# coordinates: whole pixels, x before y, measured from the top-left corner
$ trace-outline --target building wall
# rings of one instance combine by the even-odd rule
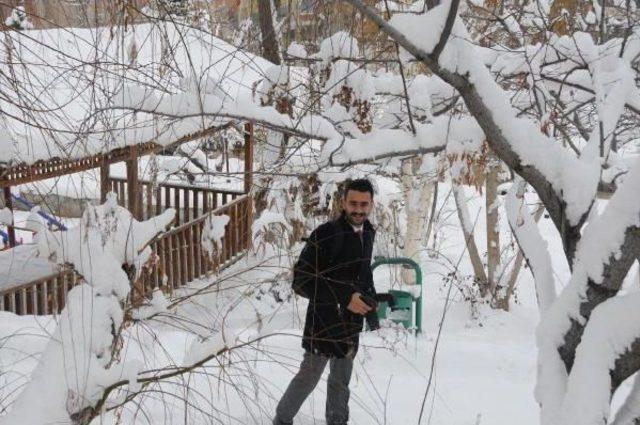
[[[122,23],[122,10],[115,9],[119,2],[111,0],[5,0],[0,3],[0,17],[3,23],[16,5],[23,4],[26,12],[35,29],[41,29],[63,27],[83,27],[108,25],[116,23]],[[145,6],[151,0],[132,0],[132,6],[129,10],[134,11]]]

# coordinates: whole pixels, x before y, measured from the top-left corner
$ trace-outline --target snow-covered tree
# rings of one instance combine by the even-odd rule
[[[575,33],[570,36],[551,35],[548,42],[493,56],[491,70],[486,66],[480,48],[474,45],[465,24],[458,16],[458,1],[444,2],[426,13],[396,14],[388,23],[377,12],[357,0],[347,0],[380,26],[383,31],[432,72],[457,90],[471,115],[482,129],[492,151],[536,191],[559,232],[572,273],[569,284],[544,312],[538,335],[539,355],[539,377],[537,395],[542,411],[541,420],[544,425],[561,423],[604,424],[609,420],[611,394],[640,368],[638,352],[640,333],[630,317],[637,308],[633,307],[634,294],[619,295],[626,274],[640,254],[640,198],[632,194],[640,175],[640,164],[636,161],[626,161],[611,148],[618,124],[627,110],[633,112],[638,92],[633,81],[633,65],[639,45],[635,36],[597,41],[588,33]],[[594,96],[594,115],[598,121],[586,135],[577,153],[551,137],[544,123],[523,117],[516,106],[520,99],[510,97],[505,89],[496,83],[495,70],[530,75],[533,83],[530,87],[534,107],[544,108],[547,97],[562,95],[562,82],[553,94],[544,83],[548,71],[563,72],[566,81],[581,73],[579,87],[572,95]],[[548,262],[531,260],[539,297],[547,303],[550,297]],[[607,185],[614,185],[614,193],[601,214],[594,211],[599,189]],[[533,237],[528,235],[529,242],[521,243],[525,256],[532,259],[535,253],[527,250]],[[618,170],[612,180],[612,168]]]
[[[115,194],[111,193],[105,204],[86,209],[79,226],[62,233],[51,233],[43,224],[38,230],[38,255],[61,264],[71,264],[74,270],[83,278],[83,282],[68,293],[65,307],[60,315],[57,327],[28,383],[15,402],[10,414],[1,417],[0,422],[34,424],[55,421],[88,424],[102,410],[112,386],[122,380],[127,380],[131,390],[136,387],[141,365],[119,361],[119,351],[122,346],[122,332],[128,326],[125,309],[130,303],[131,280],[152,253],[147,244],[173,220],[176,211],[170,209],[161,215],[144,222],[136,221],[127,210],[117,205]],[[34,409],[33,401],[39,399],[45,404]],[[122,267],[129,266],[133,273],[130,278]],[[40,396],[43,392],[47,394],[46,400]]]
[[[124,56],[132,35],[126,32],[98,38],[92,48],[110,60],[87,63],[84,51],[76,57],[64,55],[49,82],[65,86],[65,93],[84,93],[51,108],[41,91],[33,90],[28,68],[15,65],[33,61],[32,50],[15,48],[27,39],[6,40],[3,56],[14,73],[2,74],[2,85],[9,93],[4,114],[53,144],[2,144],[8,150],[37,146],[36,153],[44,157],[72,155],[73,148],[153,141],[167,146],[183,136],[221,126],[235,127],[250,120],[255,126],[258,146],[275,145],[274,155],[259,158],[255,171],[264,191],[256,197],[257,215],[252,231],[258,249],[290,249],[306,231],[331,214],[331,200],[344,178],[377,173],[382,181],[403,195],[381,199],[375,215],[383,229],[379,238],[412,257],[421,250],[432,216],[429,208],[443,161],[452,180],[465,184],[472,167],[485,161],[489,173],[504,172],[512,182],[504,197],[507,220],[534,276],[542,319],[538,337],[540,374],[537,393],[544,425],[564,423],[601,424],[612,418],[610,396],[640,368],[640,344],[635,293],[622,294],[621,288],[630,268],[640,254],[640,206],[636,192],[640,177],[640,165],[629,158],[637,144],[638,89],[636,83],[640,47],[633,3],[627,2],[628,20],[619,19],[622,5],[598,10],[595,4],[558,13],[562,1],[521,5],[491,2],[462,5],[456,0],[435,4],[396,5],[389,19],[383,3],[376,10],[357,0],[344,0],[381,29],[396,47],[375,58],[345,29],[309,45],[306,52],[295,45],[286,50],[294,63],[275,66],[251,55],[237,70],[226,58],[249,54],[233,47],[215,57],[214,40],[203,28],[194,29],[179,20],[166,19],[147,36],[156,42],[145,51],[141,34],[135,34],[137,61]],[[64,413],[89,418],[97,411],[106,384],[140,382],[135,368],[127,369],[126,377],[112,382],[116,356],[110,351],[117,338],[110,330],[121,328],[127,281],[120,271],[108,276],[88,274],[80,256],[71,261],[89,283],[71,295],[66,317],[75,317],[78,298],[90,298],[98,304],[95,345],[79,345],[80,369],[92,377],[81,389],[62,386],[53,403],[72,407]],[[534,191],[556,228],[573,275],[559,296],[546,247],[534,223],[542,210],[531,211],[523,198]],[[614,420],[619,424],[637,420],[638,390],[636,386]],[[145,252],[118,256],[100,248],[109,267],[142,262]],[[113,240],[101,232],[107,219],[87,217],[83,224],[92,229],[86,239]],[[464,209],[464,192],[456,192],[465,237],[473,231]],[[62,258],[73,251],[63,242],[41,251]],[[214,252],[221,227],[210,223],[207,243]],[[100,217],[119,216],[120,210],[108,205],[91,210]],[[207,159],[198,142],[184,148],[193,159]],[[42,372],[42,383],[65,376],[66,368]],[[81,98],[85,110],[64,110]],[[60,327],[60,338],[75,334],[72,327]],[[203,350],[192,353],[194,364],[207,357]],[[44,358],[60,355],[53,341]],[[245,86],[244,71],[256,73],[251,83]],[[17,403],[11,415],[26,411],[26,404]],[[120,50],[108,50],[119,37],[124,41]],[[68,130],[81,114],[81,130]],[[14,140],[28,132],[6,131]],[[175,176],[184,165],[167,166]],[[493,201],[486,210],[495,210],[501,201]],[[213,172],[206,164],[199,168],[201,173]],[[149,307],[164,304],[159,296]],[[569,24],[557,28],[560,17]],[[268,133],[285,136],[274,141]],[[481,263],[477,275],[485,272]]]

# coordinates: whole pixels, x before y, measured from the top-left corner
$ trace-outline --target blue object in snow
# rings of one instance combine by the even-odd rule
[[[66,226],[59,221],[55,218],[44,212],[40,210],[38,214],[46,220],[49,225],[53,225],[57,226],[61,230],[65,231],[67,230]],[[24,198],[18,195],[12,194],[12,198],[16,201],[26,206],[27,208],[31,209],[36,206]]]

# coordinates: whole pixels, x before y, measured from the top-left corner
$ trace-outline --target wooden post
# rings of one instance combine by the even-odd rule
[[[252,121],[245,124],[244,144],[244,148],[245,156],[244,161],[245,165],[244,176],[244,192],[248,194],[250,192],[252,185],[253,157],[254,130]]]
[[[13,212],[12,200],[10,186],[5,186],[4,189],[5,207],[9,209]],[[7,230],[9,241],[9,246],[13,248],[16,244],[15,227],[14,229],[13,224],[7,226],[8,232]]]
[[[110,164],[105,160],[103,160],[100,167],[100,191],[101,189],[100,198],[100,202],[105,204],[106,200],[107,194],[110,190],[109,171]]]
[[[140,195],[139,186],[138,165],[137,146],[131,146],[131,157],[126,162],[127,186],[128,208],[135,219],[141,220],[139,196]]]
[[[253,160],[254,138],[254,127],[252,122],[245,123],[245,177],[244,192],[249,196],[251,190],[253,177]],[[251,245],[252,237],[252,232],[250,231],[253,220],[253,213],[252,209],[253,205],[250,197],[244,210],[246,224],[245,245],[248,249]]]

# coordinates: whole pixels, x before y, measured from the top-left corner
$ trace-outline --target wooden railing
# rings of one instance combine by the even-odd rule
[[[169,293],[178,288],[192,281],[218,271],[233,263],[251,244],[252,205],[250,196],[227,192],[214,191],[219,195],[234,196],[234,200],[223,206],[210,210],[207,214],[171,229],[160,236],[150,245],[155,255],[156,261],[144,267],[139,278],[132,289],[132,297],[139,299],[148,295],[155,288],[160,288]],[[38,315],[59,313],[65,305],[66,296],[69,290],[80,282],[81,278],[71,269],[65,269],[61,272],[38,280],[0,291],[0,311],[9,311],[19,315]],[[230,217],[218,250],[212,255],[203,250],[201,241],[203,229],[209,215],[224,215]]]
[[[161,183],[155,187],[148,181],[139,181],[140,190],[136,192],[139,197],[138,203],[141,207],[141,218],[145,219],[160,214],[168,208],[176,208],[176,225],[180,225],[196,219],[220,206],[224,206],[244,194],[240,191],[236,191],[205,188],[176,184]],[[127,197],[128,191],[126,178],[109,177],[109,190],[117,194],[119,204],[123,206],[129,205]]]
[[[42,315],[59,313],[65,305],[66,297],[69,290],[80,282],[79,276],[71,269],[66,268],[59,273],[55,274],[0,292],[0,311],[8,311],[20,315]]]
[[[230,264],[251,245],[251,198],[245,194],[230,203],[214,210],[208,214],[197,219],[172,229],[162,235],[151,244],[151,248],[157,256],[157,261],[144,269],[134,288],[138,295],[145,295],[155,288],[161,288],[166,285],[165,289],[169,292],[199,278],[218,271]],[[230,217],[218,251],[210,255],[203,248],[201,241],[203,229],[209,215],[226,215]]]
[[[158,152],[166,147],[155,143],[155,140],[134,145],[114,149],[108,152],[95,154],[75,159],[58,157],[37,161],[32,164],[21,163],[8,166],[0,166],[0,187],[4,187],[27,183],[45,179],[92,169],[118,162],[135,159],[142,155]],[[183,136],[173,141],[171,145],[176,146],[193,140],[197,140],[234,125],[232,121],[222,125],[208,127]],[[253,134],[252,125],[248,123],[244,125],[252,132],[247,131],[248,136]]]

